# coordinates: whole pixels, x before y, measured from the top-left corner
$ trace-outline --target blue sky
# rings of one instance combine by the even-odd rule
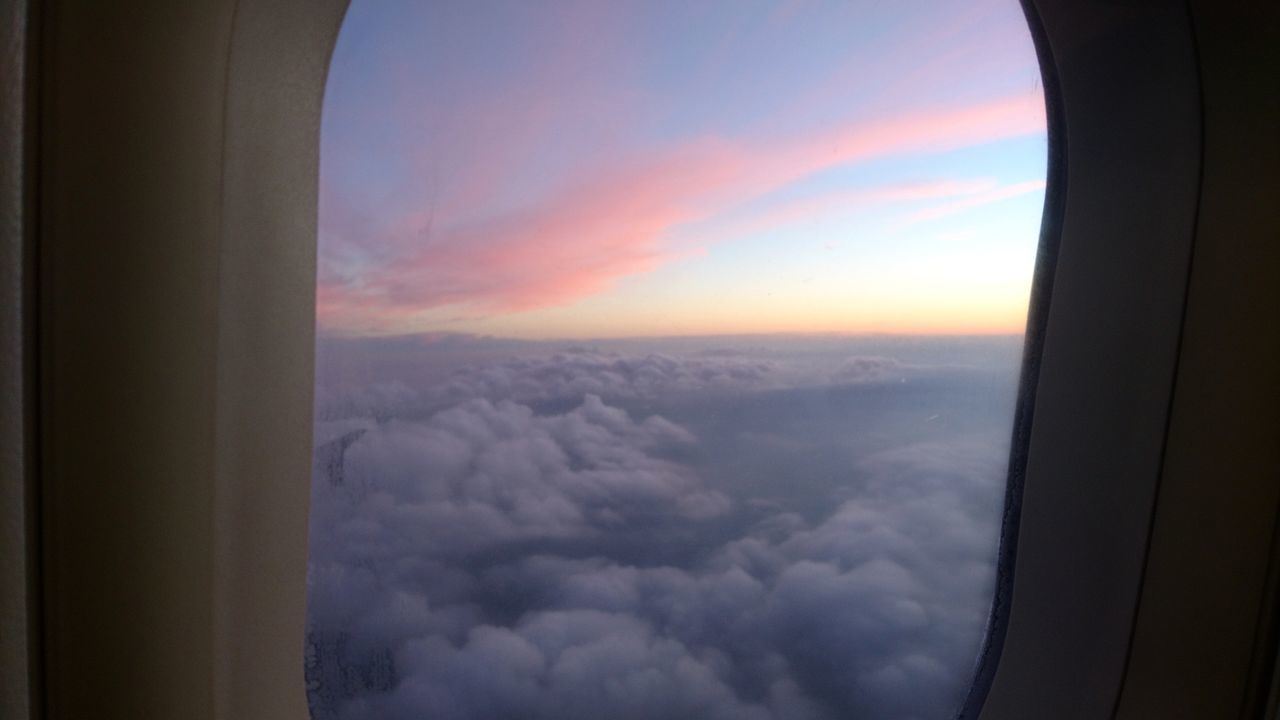
[[[368,335],[447,331],[529,338],[588,338],[764,332],[1016,333],[1022,330],[1042,204],[1046,154],[1041,88],[1029,34],[1017,3],[735,2],[353,2],[335,52],[324,108],[318,323],[326,335]]]

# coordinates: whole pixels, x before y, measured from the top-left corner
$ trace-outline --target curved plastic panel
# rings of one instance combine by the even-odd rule
[[[224,0],[144,3],[127,9],[93,0],[41,3],[38,176],[40,489],[45,696],[47,718],[212,718],[213,639],[212,470],[216,262],[220,207],[222,120],[226,55],[234,6]]]
[[[1280,145],[1280,94],[1275,91],[1280,72],[1280,3],[1243,4],[1196,0],[1192,6],[1204,98],[1204,161],[1197,231],[1173,406],[1155,519],[1131,654],[1116,717],[1137,720],[1151,718],[1268,717],[1263,710],[1276,668],[1278,567],[1277,511],[1280,502],[1280,340],[1280,328],[1267,309],[1280,308]]]
[[[279,0],[272,2],[241,2],[235,14],[228,69],[223,172],[215,444],[215,637],[217,718],[302,720],[308,717],[303,680],[303,649],[307,555],[307,512],[310,475],[316,205],[318,196],[319,122],[328,63],[347,0]]]
[[[32,158],[28,35],[32,20],[26,0],[0,0],[0,717],[24,720],[35,713],[38,676],[34,663],[34,628],[38,614],[32,586],[35,581],[35,527],[34,459],[35,414],[32,407],[34,371],[32,338],[34,306],[30,292],[34,289],[33,228],[31,213],[33,204],[30,162]]]
[[[1041,18],[1056,67],[1065,119],[1065,209],[1031,432],[1007,634],[981,718],[1109,718],[1122,683],[1163,453],[1197,202],[1200,154],[1200,110],[1195,53],[1188,16],[1182,3],[1119,3],[1042,0],[1033,3]]]
[[[307,719],[302,668],[310,446],[311,368],[318,125],[326,66],[345,3],[284,0],[149,2],[127,7],[87,0],[59,0],[43,7],[40,104],[41,432],[47,718]]]

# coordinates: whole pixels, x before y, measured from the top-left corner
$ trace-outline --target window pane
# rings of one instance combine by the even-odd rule
[[[354,0],[335,50],[323,114],[316,404],[307,677],[314,718],[584,718],[951,718],[967,691],[990,607],[1024,325],[1043,200],[1046,142],[1039,69],[1018,3],[747,2],[394,2]]]

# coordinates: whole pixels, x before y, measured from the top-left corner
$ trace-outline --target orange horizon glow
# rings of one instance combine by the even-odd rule
[[[524,331],[519,324],[491,326],[487,332],[469,333],[488,337],[545,341],[572,341],[650,338],[757,336],[922,336],[989,336],[1020,335],[1025,332],[1027,309],[1024,301],[1021,305],[1006,303],[959,312],[935,306],[920,306],[892,317],[869,317],[870,312],[857,319],[839,320],[808,310],[784,317],[745,316],[730,309],[717,317],[696,316],[674,323],[660,319],[644,320],[622,325],[609,325],[603,318],[596,322],[579,318],[561,323],[550,321],[537,324],[538,331]],[[321,329],[320,334],[326,337],[390,337],[410,335],[459,334],[434,327],[391,329],[381,331],[349,332]]]

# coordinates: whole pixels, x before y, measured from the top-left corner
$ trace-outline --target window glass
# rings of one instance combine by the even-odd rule
[[[494,1],[428,2],[353,0],[333,57],[323,113],[315,440],[306,675],[314,719],[951,718],[968,690],[989,613],[1028,298],[1043,201],[1046,141],[1039,67],[1017,2]]]

